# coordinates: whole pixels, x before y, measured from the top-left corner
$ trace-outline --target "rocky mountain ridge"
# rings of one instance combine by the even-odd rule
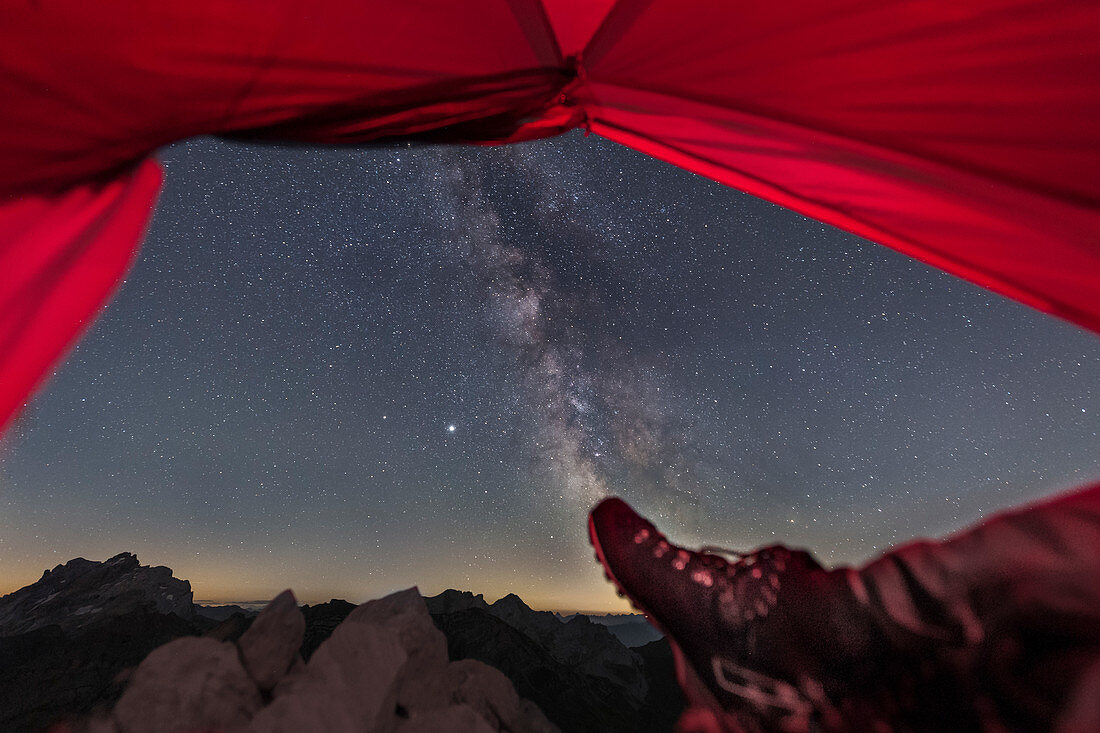
[[[640,705],[647,693],[647,683],[641,668],[641,659],[624,645],[604,626],[592,623],[586,616],[577,615],[564,622],[555,613],[534,611],[515,594],[508,594],[492,604],[487,604],[482,596],[454,590],[448,590],[426,601],[432,614],[437,614],[476,609],[492,615],[530,637],[546,649],[554,659],[588,676],[607,678],[619,682]]]
[[[99,733],[155,733],[198,730],[238,731],[250,733],[289,733],[308,730],[418,733],[449,730],[458,733],[553,733],[557,730],[534,704],[519,698],[510,682],[498,671],[477,661],[449,661],[444,636],[433,624],[423,600],[414,587],[355,607],[306,663],[300,653],[307,623],[291,592],[287,590],[270,603],[235,642],[206,637],[182,637],[154,650],[136,669],[111,713],[88,722],[86,727]]]
[[[187,620],[194,615],[193,596],[189,581],[174,578],[170,568],[141,566],[136,556],[130,553],[121,553],[103,562],[98,562],[77,558],[44,572],[39,581],[0,598],[0,636],[10,636],[56,625],[66,632],[75,632],[89,625],[100,622],[104,616],[121,616],[144,609],[161,614],[173,614]]]
[[[358,606],[339,600],[299,608],[287,591],[256,616],[223,606],[210,615],[193,605],[190,584],[173,577],[170,569],[141,566],[134,555],[123,553],[103,563],[77,559],[46,572],[40,581],[0,599],[0,731],[39,731],[61,719],[71,721],[68,730],[124,731],[169,730],[183,720],[195,727],[216,723],[226,730],[282,730],[271,720],[284,718],[333,730],[437,731],[448,730],[538,732],[559,729],[570,732],[669,731],[683,703],[672,676],[668,645],[628,650],[604,627],[579,616],[564,622],[553,613],[534,611],[512,594],[491,605],[475,594],[450,591],[425,600],[413,589]],[[347,697],[362,698],[368,689],[378,705],[367,710]],[[149,711],[155,703],[168,706],[159,718]]]
[[[560,620],[567,621],[578,615],[585,615],[592,623],[604,626],[628,648],[640,647],[663,638],[663,634],[647,621],[644,615],[638,614],[575,614],[559,615]]]

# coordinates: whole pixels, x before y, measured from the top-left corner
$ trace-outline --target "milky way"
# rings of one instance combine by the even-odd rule
[[[1100,477],[1100,339],[880,247],[600,139],[574,135],[505,148],[395,147],[333,151],[194,140],[163,152],[167,183],[141,257],[115,300],[0,446],[0,593],[33,581],[47,568],[76,556],[103,559],[124,551],[172,568],[206,598],[249,601],[292,587],[305,601],[361,600],[417,583],[426,593],[456,586],[496,597],[512,591],[541,608],[622,609],[586,545],[585,512],[601,495],[622,495],[680,542],[743,548],[779,542],[812,548],[826,563],[858,562],[909,538],[947,533],[994,511]]]
[[[670,427],[659,379],[646,375],[600,325],[608,322],[611,309],[591,288],[565,292],[552,264],[541,248],[509,237],[485,185],[483,168],[461,152],[445,151],[434,164],[441,172],[438,195],[442,220],[454,223],[449,239],[460,262],[469,268],[474,291],[484,293],[490,336],[511,352],[528,419],[524,423],[524,445],[530,453],[530,474],[551,497],[556,496],[569,519],[575,521],[619,485],[629,485],[637,493],[648,492],[651,498],[662,497],[670,510],[686,502],[694,504],[694,492],[688,488],[692,460],[681,451],[685,439]],[[535,213],[543,217],[558,216],[565,224],[574,258],[601,261],[617,243],[587,221],[585,213],[572,210],[551,177],[522,153],[498,155],[494,163],[526,177],[534,190]]]

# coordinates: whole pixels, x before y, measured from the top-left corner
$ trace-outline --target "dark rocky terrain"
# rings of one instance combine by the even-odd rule
[[[195,615],[189,582],[173,578],[169,568],[140,566],[135,556],[126,552],[101,563],[79,558],[45,572],[39,581],[0,599],[0,731],[39,730],[65,715],[83,715],[116,702],[125,670],[134,667],[155,648],[178,637],[201,634],[216,624]]]
[[[141,566],[133,555],[123,554],[102,563],[78,559],[46,572],[40,581],[0,599],[0,731],[37,731],[63,721],[65,730],[154,731],[177,729],[259,730],[514,731],[670,731],[684,703],[672,672],[671,650],[663,639],[631,651],[604,626],[577,615],[564,620],[552,613],[533,611],[514,594],[488,605],[481,596],[451,590],[425,601],[412,590],[358,606],[339,600],[299,608],[288,591],[257,615],[229,605],[212,609],[193,606],[190,586],[166,569]]]
[[[193,611],[198,615],[218,622],[223,621],[235,615],[240,615],[244,617],[252,617],[258,614],[258,611],[252,611],[238,605],[225,605],[205,606],[196,604]]]
[[[355,609],[355,605],[346,601],[338,599],[334,599],[326,603],[312,606],[306,605],[301,609],[306,619],[306,630],[301,652],[304,659],[308,661],[317,648],[329,637],[337,626]]]
[[[673,676],[671,651],[666,640],[655,644],[669,651],[666,658],[659,653],[641,654],[624,646],[605,626],[591,622],[585,615],[572,616],[566,621],[552,613],[534,611],[513,594],[488,605],[480,595],[450,590],[426,601],[435,621],[447,637],[450,657],[478,659],[503,671],[514,683],[520,694],[539,704],[553,722],[566,731],[616,732],[670,731],[683,707],[683,699]]]
[[[640,647],[661,639],[663,635],[642,616],[638,614],[610,614],[608,615],[588,615],[587,618],[593,623],[604,626],[628,648]],[[572,616],[561,617],[566,621],[570,620]]]
[[[437,619],[450,614],[474,610],[490,615],[532,640],[553,659],[580,675],[593,681],[608,680],[632,702],[640,704],[646,696],[647,686],[639,657],[628,649],[603,626],[594,624],[586,616],[575,616],[565,622],[551,612],[537,612],[531,609],[516,595],[509,594],[489,606],[481,595],[449,590],[427,601],[429,609]]]

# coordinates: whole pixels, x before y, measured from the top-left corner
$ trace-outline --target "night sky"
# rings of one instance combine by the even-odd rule
[[[514,591],[535,607],[568,610],[625,609],[603,578],[586,541],[586,512],[602,495],[621,494],[677,541],[744,549],[777,541],[810,548],[826,563],[859,562],[913,536],[942,536],[996,510],[1100,478],[1100,338],[865,241],[597,138],[574,135],[506,148],[395,147],[322,151],[195,140],[162,152],[168,180],[141,257],[115,300],[0,445],[0,594],[34,581],[44,569],[78,556],[101,560],[125,550],[191,581],[197,599],[260,600],[290,586],[302,601],[363,600],[415,584],[431,595],[451,586],[496,597]]]

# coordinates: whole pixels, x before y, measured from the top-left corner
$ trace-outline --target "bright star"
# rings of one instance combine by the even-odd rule
[[[447,431],[452,433],[455,432],[456,428],[455,424],[451,424],[447,426]]]

